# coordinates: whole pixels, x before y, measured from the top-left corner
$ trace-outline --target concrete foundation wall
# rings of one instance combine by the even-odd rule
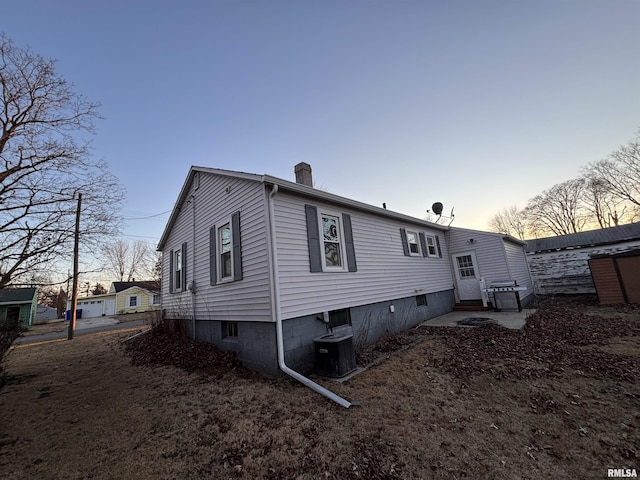
[[[394,334],[418,325],[427,320],[452,311],[455,301],[453,289],[426,295],[427,305],[417,306],[416,297],[409,297],[388,301],[352,307],[350,311],[354,345],[356,349],[364,345],[372,343],[387,334]],[[316,314],[283,321],[283,335],[285,347],[285,360],[288,366],[302,372],[313,371],[315,356],[315,350],[314,339],[328,332],[326,325],[318,318],[322,312]],[[394,312],[390,312],[392,304]]]
[[[366,344],[372,343],[387,334],[394,334],[413,327],[427,320],[452,311],[455,301],[453,289],[426,295],[427,304],[418,306],[415,296],[354,307],[350,309],[352,327],[337,327],[353,331],[353,342],[356,349]],[[224,323],[219,321],[197,320],[195,324],[195,337],[192,332],[193,324],[190,320],[175,321],[170,319],[169,324],[197,341],[213,343],[221,349],[235,351],[240,359],[246,367],[274,376],[280,375],[277,359],[276,328],[275,322],[237,322],[238,337],[224,337]],[[285,361],[289,367],[302,373],[308,373],[314,370],[315,354],[314,339],[328,332],[326,324],[317,318],[322,316],[322,312],[283,321],[283,338],[285,349]]]
[[[224,322],[214,321],[196,321],[196,334],[195,338],[197,341],[213,343],[221,349],[234,351],[243,364],[248,368],[262,372],[276,377],[279,373],[277,358],[276,333],[275,323],[255,322],[237,322],[238,337],[223,337],[223,328]]]

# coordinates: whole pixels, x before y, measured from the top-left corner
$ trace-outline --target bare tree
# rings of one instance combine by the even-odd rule
[[[604,159],[591,163],[585,169],[585,177],[596,184],[599,190],[603,193],[608,205],[615,205],[616,210],[627,205],[626,212],[632,215],[631,221],[635,220],[640,214],[640,132],[635,138]],[[618,222],[622,216],[621,212],[617,212]]]
[[[148,243],[140,240],[131,243],[122,239],[118,239],[111,244],[105,249],[104,254],[107,272],[119,281],[131,281],[135,278],[143,278],[146,280],[153,277],[157,259]]]
[[[585,207],[590,213],[594,222],[601,228],[605,228],[619,225],[629,212],[632,206],[625,200],[620,198],[610,190],[606,181],[601,178],[594,176],[585,176],[585,186],[581,200]]]
[[[583,195],[584,179],[580,178],[563,182],[552,187],[530,200],[524,210],[529,228],[534,235],[564,235],[582,231],[589,221],[589,215],[580,201]]]
[[[91,161],[89,154],[89,141],[83,136],[93,136],[98,105],[73,92],[69,83],[55,73],[55,62],[34,53],[29,48],[18,48],[4,34],[0,35],[0,289],[32,273],[50,270],[57,260],[69,257],[73,242],[76,204],[73,200],[79,191],[84,197],[81,226],[82,244],[87,247],[104,235],[115,233],[115,202],[121,201],[122,191],[104,163]]]
[[[490,231],[502,233],[524,240],[526,238],[527,226],[524,214],[515,204],[500,211],[489,220],[489,227]]]

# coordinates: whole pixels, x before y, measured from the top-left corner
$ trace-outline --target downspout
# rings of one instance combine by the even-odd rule
[[[281,309],[280,300],[279,275],[278,270],[275,219],[273,202],[273,198],[279,189],[277,184],[273,184],[268,200],[271,243],[271,248],[272,270],[274,290],[274,297],[276,326],[277,352],[279,368],[285,373],[315,391],[346,408],[351,406],[350,402],[332,392],[290,368],[285,364]]]

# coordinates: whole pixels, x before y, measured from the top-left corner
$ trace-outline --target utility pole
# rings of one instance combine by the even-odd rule
[[[73,269],[74,267],[72,294],[71,309],[70,320],[68,328],[68,340],[73,339],[74,330],[75,330],[76,319],[78,280],[79,247],[79,237],[80,215],[81,210],[82,194],[78,192],[78,201],[76,213],[76,218],[74,240],[74,254]]]

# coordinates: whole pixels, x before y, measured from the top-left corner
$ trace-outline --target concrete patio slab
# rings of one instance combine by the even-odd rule
[[[421,325],[430,326],[450,326],[454,327],[461,326],[466,326],[459,323],[469,319],[491,319],[496,323],[507,328],[516,329],[521,329],[525,324],[528,317],[535,313],[536,309],[527,309],[525,308],[521,311],[481,311],[475,312],[471,311],[461,311],[451,312],[447,314],[436,317],[425,322]]]

